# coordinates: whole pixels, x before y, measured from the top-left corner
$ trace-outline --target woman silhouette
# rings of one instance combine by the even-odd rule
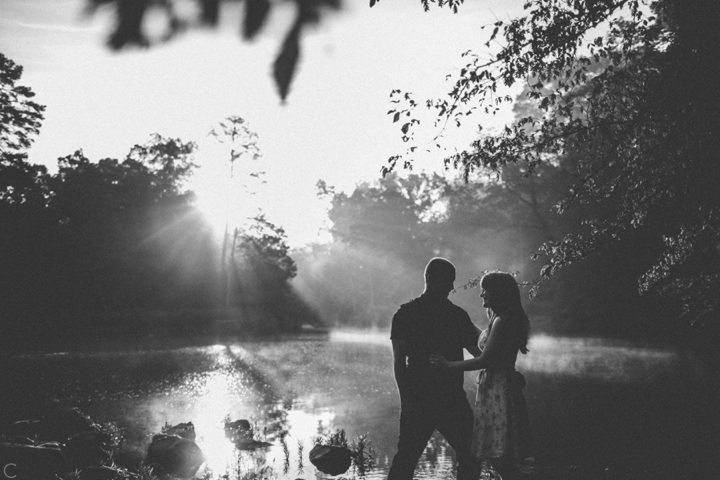
[[[504,480],[512,480],[519,477],[518,462],[529,455],[530,437],[526,403],[522,392],[525,382],[523,376],[514,369],[518,352],[528,353],[529,320],[522,306],[517,282],[509,273],[493,272],[485,275],[480,283],[483,305],[487,310],[489,325],[480,335],[478,345],[482,352],[480,356],[469,360],[449,362],[440,355],[431,355],[431,364],[439,368],[458,371],[480,370],[478,377],[476,400],[474,408],[474,422],[472,452],[479,462],[487,459]]]

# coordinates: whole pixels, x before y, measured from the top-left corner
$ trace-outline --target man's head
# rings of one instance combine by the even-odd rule
[[[428,262],[424,272],[425,280],[425,292],[440,295],[447,296],[454,287],[454,283],[456,274],[456,270],[454,266],[449,260],[439,257],[435,257]]]

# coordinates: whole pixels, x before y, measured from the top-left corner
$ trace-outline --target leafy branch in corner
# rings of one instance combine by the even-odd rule
[[[182,15],[173,0],[87,0],[85,12],[92,15],[98,8],[112,5],[115,9],[115,25],[107,40],[108,45],[113,51],[131,47],[148,47],[169,41],[193,28],[216,28],[219,24],[223,2],[219,0],[194,0],[197,5],[196,14]],[[248,41],[254,40],[266,24],[272,9],[282,3],[291,2],[295,4],[295,17],[285,36],[281,46],[273,63],[273,78],[283,101],[287,98],[301,53],[301,40],[303,29],[321,22],[326,10],[336,10],[340,8],[340,0],[283,0],[283,2],[272,2],[268,0],[244,0],[244,12],[240,29],[243,40]],[[164,29],[159,35],[152,37],[144,28],[144,19],[151,12],[164,19]]]

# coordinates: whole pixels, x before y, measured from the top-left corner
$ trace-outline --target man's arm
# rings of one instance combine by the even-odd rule
[[[397,386],[402,406],[403,401],[407,396],[408,385],[407,372],[407,352],[406,341],[402,339],[392,339],[393,355],[393,361],[394,375]]]

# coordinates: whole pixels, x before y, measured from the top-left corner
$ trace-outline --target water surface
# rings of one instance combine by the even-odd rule
[[[266,474],[287,479],[324,477],[306,459],[316,436],[344,429],[350,441],[366,434],[375,452],[376,467],[365,475],[372,480],[384,478],[397,441],[399,406],[392,370],[392,355],[387,333],[338,332],[322,338],[302,337],[269,341],[238,342],[177,348],[148,347],[141,349],[24,355],[3,358],[4,381],[13,383],[13,393],[4,395],[15,415],[30,415],[33,404],[53,397],[76,406],[99,422],[115,422],[125,431],[124,458],[142,460],[151,436],[166,426],[189,421],[194,423],[198,442],[208,460],[199,473],[209,479],[264,469]],[[673,350],[598,340],[568,339],[538,336],[531,339],[529,355],[520,357],[517,368],[527,376],[526,394],[533,428],[536,463],[546,465],[582,465],[599,470],[633,473],[638,478],[667,478],[693,461],[695,439],[692,433],[699,421],[692,394],[697,388],[695,375],[688,375],[689,359]],[[453,454],[440,435],[435,435],[419,464],[418,479],[452,478]],[[259,438],[272,446],[252,451],[240,451],[224,436],[224,420],[250,419]],[[474,398],[475,373],[466,374],[467,396]],[[680,450],[688,460],[668,462],[668,454],[677,458]],[[360,476],[351,470],[346,477]]]

